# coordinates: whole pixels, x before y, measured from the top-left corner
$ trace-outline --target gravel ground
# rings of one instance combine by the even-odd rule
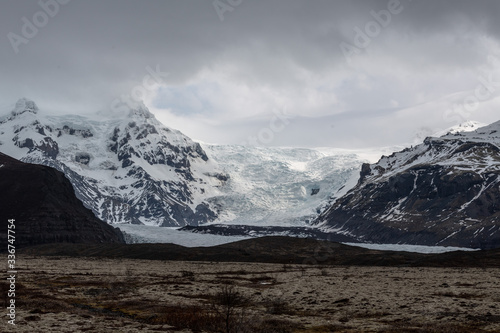
[[[358,267],[342,267],[246,263],[231,263],[52,257],[36,257],[24,255],[17,257],[16,296],[16,326],[9,325],[7,315],[0,323],[0,332],[225,332],[293,332],[500,332],[500,268],[454,268]],[[4,283],[2,287],[4,309],[9,305],[8,284]],[[222,314],[231,309],[228,321]]]

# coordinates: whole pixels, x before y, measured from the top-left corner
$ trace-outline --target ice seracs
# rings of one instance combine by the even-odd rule
[[[318,212],[346,182],[365,160],[356,153],[349,151],[324,151],[308,148],[258,147],[235,145],[214,145],[204,144],[203,149],[220,167],[229,176],[220,189],[220,195],[209,200],[223,208],[216,222],[220,223],[259,226],[304,226],[317,216]]]

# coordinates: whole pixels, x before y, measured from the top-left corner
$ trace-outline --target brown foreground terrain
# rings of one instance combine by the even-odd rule
[[[0,323],[0,332],[237,332],[247,333],[327,332],[500,332],[500,268],[460,267],[350,266],[305,264],[162,260],[90,257],[41,256],[25,253],[17,256],[16,301],[16,327],[9,325],[5,314]],[[3,308],[7,307],[7,283],[2,283]]]

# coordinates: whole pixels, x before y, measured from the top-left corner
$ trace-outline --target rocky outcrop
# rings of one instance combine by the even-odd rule
[[[320,215],[315,224],[327,229],[340,229],[364,241],[383,243],[399,243],[487,248],[500,247],[500,140],[498,136],[499,122],[472,132],[449,134],[439,138],[428,138],[420,145],[380,159],[378,163],[371,165],[364,163],[357,186],[340,198]]]
[[[9,219],[15,219],[15,248],[36,244],[64,242],[69,243],[124,243],[123,236],[119,230],[96,218],[90,210],[84,207],[81,201],[77,199],[72,186],[63,173],[46,166],[24,163],[0,153],[0,237],[6,250],[7,236],[7,224]]]

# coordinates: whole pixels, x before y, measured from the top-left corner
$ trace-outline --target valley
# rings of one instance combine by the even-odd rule
[[[451,128],[439,137],[427,137],[423,143],[407,148],[396,147],[358,149],[253,147],[236,145],[199,144],[181,133],[160,123],[145,105],[141,104],[112,117],[97,113],[91,116],[51,115],[39,110],[35,102],[22,97],[10,113],[0,119],[0,150],[21,161],[49,166],[63,172],[73,186],[76,195],[101,221],[118,226],[137,225],[183,228],[192,232],[230,236],[250,236],[283,235],[327,239],[341,242],[465,247],[486,249],[498,247],[500,238],[498,221],[500,194],[498,184],[500,140],[498,136],[499,122],[484,126],[473,121]],[[130,236],[130,243],[142,238],[138,234]]]

